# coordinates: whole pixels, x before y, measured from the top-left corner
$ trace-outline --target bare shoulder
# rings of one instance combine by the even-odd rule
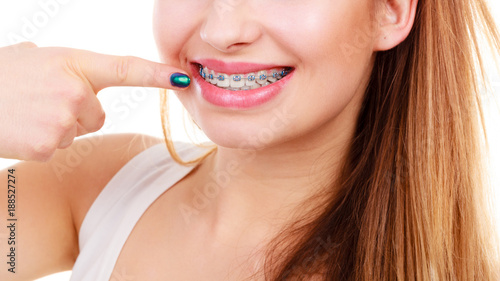
[[[121,168],[133,158],[145,150],[157,144],[164,143],[164,140],[159,138],[140,134],[114,134],[89,137],[76,140],[69,148],[58,152],[51,161],[52,169],[56,177],[61,181],[66,182],[65,186],[76,187],[69,190],[68,197],[72,210],[75,227],[78,233],[81,224],[88,210],[99,194],[106,185]]]
[[[7,242],[7,228],[0,229],[0,253],[16,252],[10,267],[14,275],[9,271],[0,271],[0,280],[32,280],[52,273],[71,269],[79,252],[78,243],[79,228],[85,215],[97,196],[115,174],[132,158],[146,149],[156,144],[163,143],[162,139],[143,135],[131,134],[120,134],[116,135],[97,135],[76,140],[69,148],[58,150],[49,162],[22,161],[16,165],[0,171],[0,177],[13,181],[9,193],[11,214],[20,220],[12,224],[11,236],[16,240]],[[0,217],[8,217],[7,200],[0,200]],[[7,185],[4,185],[5,194],[7,194]],[[46,257],[50,252],[50,258]]]

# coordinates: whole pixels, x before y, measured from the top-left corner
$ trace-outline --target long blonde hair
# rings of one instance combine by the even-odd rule
[[[310,213],[307,218],[284,230],[273,241],[269,248],[265,268],[266,280],[302,280],[320,276],[318,280],[378,281],[383,280],[468,280],[499,280],[498,248],[491,214],[487,207],[487,186],[484,181],[483,144],[485,140],[481,103],[482,82],[486,79],[479,41],[486,37],[493,49],[500,50],[500,36],[484,0],[419,0],[414,27],[407,39],[394,49],[376,54],[376,61],[357,121],[356,132],[344,161],[341,176],[332,180],[331,189],[341,193],[326,192],[327,204],[320,212]],[[170,154],[180,162],[171,141],[166,109],[166,93],[162,94],[162,111],[164,132]]]

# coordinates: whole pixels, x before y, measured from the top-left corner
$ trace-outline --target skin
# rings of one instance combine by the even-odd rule
[[[226,225],[245,225],[265,216],[272,223],[289,219],[296,205],[324,184],[330,182],[345,151],[346,144],[352,136],[357,115],[373,64],[376,51],[392,48],[406,36],[413,21],[412,14],[416,1],[391,1],[375,7],[372,1],[332,1],[324,0],[302,1],[182,1],[158,0],[155,7],[154,28],[157,45],[163,61],[189,71],[189,61],[199,58],[212,58],[229,62],[250,62],[292,66],[295,70],[294,77],[279,96],[266,104],[245,111],[216,107],[204,101],[196,84],[181,93],[175,93],[207,136],[220,147],[206,162],[205,173],[228,170],[227,163],[232,163],[239,168],[222,192],[218,193],[209,206],[197,217],[207,229],[201,229],[215,237],[241,235],[227,229]],[[278,126],[270,121],[277,118],[277,112],[286,112],[287,119]],[[264,131],[272,136],[267,139],[254,138]],[[200,175],[199,184],[210,182],[210,178]],[[334,173],[313,173],[326,169]]]
[[[406,38],[413,23],[416,0],[381,0],[375,7],[370,0],[252,1],[228,0],[156,0],[154,21],[155,36],[165,72],[182,71],[193,76],[187,62],[193,58],[213,58],[225,61],[268,63],[294,66],[295,76],[277,98],[257,108],[242,111],[214,107],[203,100],[196,85],[176,94],[198,124],[219,149],[167,192],[160,196],[146,212],[131,233],[118,259],[113,276],[140,276],[139,280],[164,280],[165,275],[174,280],[240,280],[259,269],[259,259],[249,260],[284,223],[298,213],[295,206],[335,176],[347,142],[352,136],[354,124],[373,63],[375,52],[392,48]],[[27,123],[21,125],[36,136],[43,124],[52,126],[44,140],[20,134],[5,151],[14,151],[28,160],[42,160],[47,162],[26,161],[16,166],[17,175],[21,180],[17,186],[22,203],[17,210],[22,230],[18,233],[19,263],[23,268],[14,276],[0,270],[0,280],[30,280],[54,272],[71,269],[78,254],[78,232],[85,215],[99,193],[116,172],[133,157],[160,140],[146,136],[146,145],[134,135],[106,136],[92,142],[97,143],[76,169],[67,172],[62,181],[54,175],[53,166],[62,163],[83,140],[72,143],[74,136],[97,130],[104,117],[94,95],[102,88],[114,85],[144,86],[144,71],[161,66],[133,58],[105,57],[91,53],[66,49],[40,48],[31,45],[22,47],[17,59],[30,58],[26,63],[40,63],[32,69],[52,69],[51,79],[36,76],[21,68],[3,73],[13,76],[2,84],[19,95],[8,103],[10,107],[28,104],[33,95],[49,95],[47,106],[25,109],[25,114],[17,119]],[[230,180],[204,208],[187,220],[179,211],[180,204],[192,205],[194,191],[213,181],[213,173],[231,172]],[[38,87],[16,88],[16,83],[6,83],[26,76]],[[150,86],[168,88],[164,77],[154,76]],[[6,217],[6,200],[0,200],[0,216]],[[268,139],[249,140],[253,136],[259,136],[267,128]],[[0,50],[0,58],[9,59],[11,54]],[[42,148],[34,149],[39,141],[46,141]],[[0,171],[0,178],[7,178],[8,171]],[[80,90],[75,98],[72,92],[75,88]]]
[[[113,86],[132,86],[155,87],[174,89],[169,78],[172,73],[183,71],[180,69],[135,57],[112,56],[74,49],[57,47],[38,48],[34,43],[24,42],[19,44],[0,48],[0,85],[2,85],[0,92],[0,112],[5,113],[6,118],[0,118],[0,137],[3,141],[0,145],[0,157],[24,160],[49,161],[54,154],[57,148],[68,148],[75,137],[97,131],[103,126],[105,114],[96,95],[102,89]]]

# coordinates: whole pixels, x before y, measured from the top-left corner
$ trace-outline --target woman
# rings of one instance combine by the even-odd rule
[[[47,90],[32,96],[44,104],[20,119],[33,130],[17,132],[18,125],[6,131],[15,136],[3,146],[3,155],[46,162],[24,162],[16,167],[18,206],[16,211],[24,230],[17,233],[19,265],[16,275],[3,270],[2,279],[23,280],[74,267],[72,280],[487,280],[498,280],[497,248],[486,208],[482,179],[479,90],[482,70],[477,37],[483,32],[497,49],[500,45],[498,33],[483,1],[462,0],[450,2],[433,0],[287,1],[183,1],[157,0],[154,19],[156,41],[164,66],[132,58],[125,60],[79,51],[21,46],[10,53],[28,61],[48,56],[51,60],[38,63],[55,73],[52,84],[43,77],[33,79]],[[160,140],[127,135],[109,136],[86,143],[94,144],[77,167],[53,173],[84,140],[72,143],[74,136],[99,129],[104,115],[92,94],[107,86],[117,85],[145,85],[173,89],[196,123],[217,146],[209,152],[186,144],[173,145],[165,123],[165,136],[170,158]],[[173,165],[173,159],[181,163],[200,155],[185,166]],[[189,74],[192,82],[187,89],[188,79],[174,72]],[[64,90],[50,90],[64,80]],[[18,84],[11,87],[29,97]],[[15,97],[11,104],[25,104]],[[46,252],[51,252],[51,259],[42,259]]]

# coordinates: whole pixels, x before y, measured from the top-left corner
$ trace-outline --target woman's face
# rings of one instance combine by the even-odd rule
[[[154,33],[162,61],[181,68],[190,74],[193,84],[186,90],[175,93],[200,127],[213,142],[224,147],[241,148],[264,148],[293,140],[308,141],[314,135],[329,139],[337,137],[352,129],[373,64],[376,29],[373,29],[373,0],[156,0],[154,15]],[[207,68],[204,80],[199,74],[200,64]],[[274,72],[277,77],[282,79],[275,82],[272,78]],[[226,85],[238,90],[232,91],[227,89]]]

